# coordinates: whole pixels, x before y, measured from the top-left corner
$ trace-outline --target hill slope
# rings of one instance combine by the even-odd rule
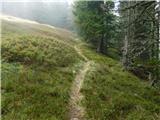
[[[93,61],[95,63],[91,65],[91,70],[90,70],[85,78],[83,87],[81,91],[85,97],[83,104],[86,108],[86,118],[90,120],[159,120],[160,118],[160,89],[151,87],[150,84],[145,81],[141,80],[132,74],[126,71],[124,71],[122,65],[118,62],[112,59],[102,55],[97,54],[87,45],[83,45],[85,46],[81,46],[81,48],[84,54],[88,59]]]
[[[2,48],[1,46],[2,54],[2,114],[4,119],[8,120],[35,119],[35,120],[40,119],[44,120],[47,119],[53,120],[59,119],[57,120],[67,119],[67,113],[70,89],[73,80],[79,67],[83,61],[83,60],[76,51],[73,46],[77,42],[73,40],[74,36],[69,32],[65,30],[48,26],[25,20],[16,18],[9,16],[3,16],[2,21]]]
[[[90,46],[80,41],[76,41],[74,35],[68,31],[50,26],[9,16],[3,16],[2,19],[2,90],[2,118],[8,120],[12,119],[13,120],[31,119],[36,120],[66,120],[73,117],[69,115],[72,114],[72,107],[76,107],[76,111],[81,106],[83,106],[85,115],[83,116],[90,120],[156,120],[160,119],[160,94],[158,89],[150,87],[148,83],[142,81],[133,75],[123,70],[119,62],[105,56],[95,53]],[[70,95],[75,90],[76,92],[72,99],[77,98],[74,102],[70,98]],[[75,106],[70,106],[70,99],[72,103],[77,102]],[[79,83],[77,87],[73,87],[75,83]],[[83,98],[80,93],[80,91],[83,95]]]

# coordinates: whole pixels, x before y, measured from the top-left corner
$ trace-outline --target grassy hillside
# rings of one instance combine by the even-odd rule
[[[63,120],[67,119],[68,104],[70,88],[73,80],[79,67],[83,61],[81,57],[77,53],[72,46],[76,43],[73,39],[74,37],[71,33],[66,31],[62,29],[55,28],[55,29],[48,27],[45,25],[34,24],[25,22],[17,22],[2,20],[2,44],[1,48],[2,52],[2,118],[5,120],[24,120],[28,119],[37,120]]]
[[[73,81],[85,62],[84,58],[82,58],[74,46],[81,50],[82,54],[92,63],[87,75],[86,74],[83,86],[81,90],[84,96],[82,103],[85,109],[87,120],[160,120],[160,93],[158,88],[153,88],[146,82],[139,79],[130,73],[124,70],[120,63],[110,58],[97,53],[88,45],[76,40],[73,34],[65,30],[45,25],[19,20],[13,22],[12,20],[2,20],[2,41],[1,45],[2,55],[2,84],[1,88],[2,90],[2,119],[7,120],[68,120],[69,104],[69,95]]]
[[[130,73],[126,71],[123,70],[123,68],[120,63],[112,59],[102,55],[100,55],[96,53],[87,45],[82,45],[80,46],[85,56],[86,56],[91,60],[93,61],[92,68],[87,75],[85,79],[85,82],[82,90],[81,90],[85,97],[83,104],[86,108],[86,116],[88,120],[159,120],[160,118],[160,89],[151,87],[148,83],[144,81],[139,79]]]

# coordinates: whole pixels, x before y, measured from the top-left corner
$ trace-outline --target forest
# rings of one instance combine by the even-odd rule
[[[57,1],[53,0],[6,0],[2,2],[2,13],[0,14],[1,26],[1,104],[1,119],[4,120],[160,120],[160,0],[141,1],[137,0],[131,0],[127,1],[119,0],[61,0]]]
[[[139,77],[150,82],[151,85],[158,85],[160,81],[160,3],[157,1],[120,1],[115,9],[115,1],[80,1],[75,4],[74,14],[76,17],[76,23],[78,27],[78,32],[84,39],[86,41],[92,44],[95,48],[98,53],[101,53],[117,59],[121,61],[123,65],[126,70],[130,71]],[[114,14],[117,13],[118,15]]]

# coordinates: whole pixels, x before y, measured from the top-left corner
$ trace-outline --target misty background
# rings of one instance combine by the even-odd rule
[[[55,2],[2,2],[2,14],[10,15],[13,16],[22,18],[31,20],[36,21],[40,23],[47,24],[57,27],[59,27],[71,30],[73,31],[74,30],[73,21],[73,15],[72,10],[73,8],[71,4],[66,0],[67,1]]]

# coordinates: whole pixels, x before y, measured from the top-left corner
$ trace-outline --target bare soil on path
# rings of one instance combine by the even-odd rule
[[[83,57],[86,62],[83,65],[81,69],[77,74],[74,81],[71,89],[70,100],[70,111],[69,115],[70,113],[69,117],[70,115],[70,120],[84,120],[84,116],[85,112],[84,108],[80,105],[81,99],[82,101],[83,96],[80,91],[84,81],[85,76],[88,70],[90,69],[91,61],[88,60],[88,58],[86,58],[83,54],[80,49],[75,46],[75,49],[80,56]]]

